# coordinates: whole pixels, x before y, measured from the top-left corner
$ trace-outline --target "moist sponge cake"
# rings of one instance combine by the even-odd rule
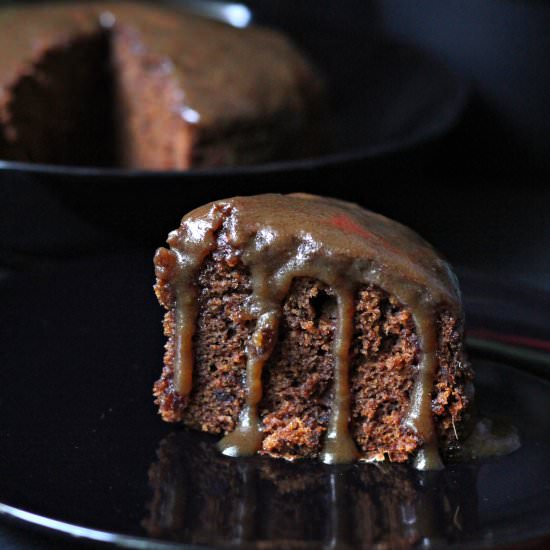
[[[149,169],[183,169],[254,163],[306,155],[315,151],[319,143],[318,126],[322,92],[320,82],[308,63],[286,38],[275,32],[255,27],[238,29],[153,3],[96,3],[43,3],[39,5],[3,8],[0,12],[0,158],[18,161],[80,165],[112,165]]]
[[[413,461],[420,470],[441,468],[441,457],[458,445],[466,428],[473,396],[471,369],[464,352],[462,311],[458,286],[450,267],[424,240],[404,226],[350,203],[305,194],[241,197],[213,202],[189,213],[168,239],[169,249],[159,248],[155,257],[157,298],[167,311],[163,328],[168,338],[162,376],[153,389],[163,419],[208,432],[225,434],[219,445],[224,453],[235,456],[262,453],[285,458],[318,457],[329,464],[361,460]]]

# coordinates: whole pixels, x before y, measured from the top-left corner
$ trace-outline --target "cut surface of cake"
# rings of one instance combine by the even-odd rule
[[[304,57],[280,33],[252,26],[241,29],[152,3],[43,3],[39,5],[1,8],[0,13],[0,159],[74,165],[111,165],[150,169],[183,169],[254,163],[306,155],[316,151],[322,91],[320,81]]]
[[[413,461],[418,469],[436,469],[442,466],[441,458],[458,446],[467,429],[473,397],[473,374],[464,351],[462,309],[457,281],[449,265],[417,234],[400,224],[348,202],[305,194],[281,195],[272,194],[219,200],[190,212],[168,239],[169,249],[160,248],[155,255],[156,295],[167,311],[163,322],[167,341],[162,374],[153,389],[163,419],[224,436],[219,445],[223,453],[235,456],[261,453],[290,459],[316,457],[329,464],[361,460]]]

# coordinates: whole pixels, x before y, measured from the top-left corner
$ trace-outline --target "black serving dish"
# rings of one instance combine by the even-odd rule
[[[333,467],[309,461],[292,464],[268,458],[233,459],[220,455],[215,448],[215,438],[164,424],[155,412],[150,387],[160,371],[162,353],[161,312],[151,290],[152,272],[149,254],[120,254],[57,263],[17,272],[2,272],[0,283],[1,314],[0,425],[0,517],[10,525],[24,527],[75,545],[78,539],[134,548],[180,548],[193,543],[198,548],[364,548],[379,544],[387,547],[470,548],[498,548],[518,544],[550,544],[550,362],[531,374],[519,368],[517,357],[497,347],[492,355],[476,341],[470,352],[477,374],[478,405],[483,415],[515,425],[523,446],[509,455],[448,465],[443,472],[421,473],[405,465],[392,464]],[[466,276],[466,305],[472,331],[479,327],[540,338],[550,329],[548,302],[530,302],[536,318],[526,316],[532,294],[507,291],[480,277]]]
[[[328,137],[327,152],[315,158],[286,160],[258,165],[184,171],[157,172],[127,169],[66,166],[0,161],[0,170],[6,172],[22,172],[36,175],[117,180],[142,178],[176,180],[185,185],[185,180],[210,180],[218,176],[255,175],[284,171],[301,170],[359,160],[410,149],[440,137],[456,124],[466,105],[469,87],[440,62],[411,46],[390,40],[379,28],[364,28],[362,33],[349,33],[346,23],[328,28],[326,21],[316,19],[314,11],[310,25],[304,25],[302,9],[297,11],[293,20],[291,11],[281,13],[260,3],[251,8],[243,4],[210,0],[163,0],[164,4],[174,5],[184,10],[240,27],[256,23],[283,31],[309,56],[326,80],[329,98],[329,114],[326,123]],[[15,4],[4,0],[0,4]]]
[[[75,216],[101,231],[143,242],[152,240],[151,235],[163,235],[177,224],[183,213],[181,203],[191,208],[208,201],[232,195],[265,192],[306,191],[355,196],[348,180],[359,171],[368,173],[370,178],[387,173],[388,166],[399,164],[403,173],[419,170],[427,158],[426,151],[458,124],[468,101],[470,86],[433,57],[405,42],[393,41],[366,18],[360,29],[350,33],[348,22],[354,18],[354,4],[342,3],[338,9],[348,15],[331,22],[327,18],[329,12],[313,10],[310,17],[304,22],[304,6],[295,10],[280,10],[270,3],[256,3],[249,8],[242,4],[187,0],[167,2],[207,16],[244,24],[249,20],[285,31],[309,56],[326,79],[330,104],[327,126],[329,138],[326,154],[313,158],[288,160],[259,165],[185,171],[157,172],[108,168],[59,166],[0,161],[0,183],[17,189],[43,187],[36,193],[49,195],[43,200],[60,203],[59,216],[36,229],[15,215],[7,232],[36,232],[26,243],[14,238],[7,246],[40,253],[97,246],[101,240],[73,222]],[[0,202],[22,204],[11,192],[0,190],[9,195]]]

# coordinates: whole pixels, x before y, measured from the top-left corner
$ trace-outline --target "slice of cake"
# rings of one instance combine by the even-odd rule
[[[150,169],[183,169],[255,163],[306,155],[316,152],[319,142],[318,121],[322,102],[320,81],[304,57],[280,33],[255,27],[240,29],[151,3],[45,3],[31,6],[5,7],[0,10],[0,159],[61,164],[113,165]]]
[[[472,372],[464,353],[462,312],[457,281],[448,264],[426,242],[408,228],[352,203],[302,194],[240,197],[210,203],[186,215],[167,241],[171,249],[160,248],[155,255],[157,298],[167,310],[164,322],[167,343],[162,376],[153,389],[163,419],[208,432],[225,434],[219,446],[228,455],[248,455],[257,452],[286,458],[317,457],[331,464],[359,459],[403,462],[413,458],[418,469],[441,468],[440,457],[458,445],[467,424],[472,396]]]

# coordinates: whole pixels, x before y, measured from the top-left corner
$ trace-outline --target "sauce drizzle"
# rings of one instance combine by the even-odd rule
[[[181,396],[188,396],[192,388],[193,354],[193,337],[198,311],[196,277],[205,259],[215,247],[219,234],[223,234],[231,251],[226,260],[231,264],[237,256],[250,271],[252,288],[246,314],[257,322],[246,348],[246,397],[236,428],[219,442],[222,453],[232,456],[252,455],[261,448],[262,434],[258,407],[262,397],[262,372],[276,345],[283,303],[295,278],[312,277],[331,287],[337,298],[337,322],[333,345],[334,361],[334,383],[333,404],[321,455],[325,463],[347,463],[361,457],[349,431],[350,411],[350,351],[354,332],[355,298],[360,285],[373,284],[393,295],[412,312],[418,340],[418,366],[409,409],[403,424],[419,436],[421,443],[414,465],[421,470],[442,468],[432,414],[432,391],[438,366],[437,351],[436,315],[444,308],[459,317],[461,313],[460,299],[456,279],[450,268],[425,241],[406,227],[351,203],[304,194],[240,197],[210,203],[188,214],[177,231],[172,232],[168,240],[171,250],[159,249],[156,261],[157,269],[169,269],[176,298],[176,339],[174,369],[174,387]]]

